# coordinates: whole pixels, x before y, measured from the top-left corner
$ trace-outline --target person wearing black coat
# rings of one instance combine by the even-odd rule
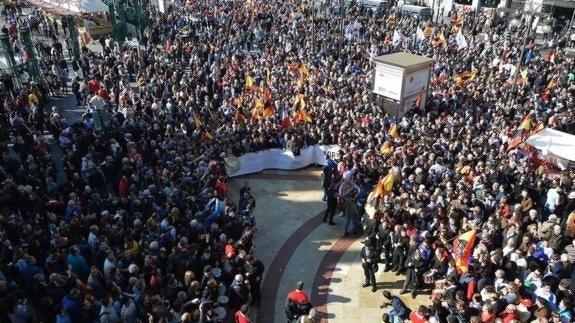
[[[329,225],[335,225],[333,219],[337,209],[337,202],[338,198],[337,194],[340,183],[336,177],[336,173],[329,175],[333,177],[330,181],[331,184],[326,188],[325,192],[327,204],[327,208],[324,214],[323,222],[329,221]]]
[[[366,287],[372,286],[372,292],[375,292],[377,289],[376,284],[375,273],[377,270],[378,253],[375,249],[373,244],[371,240],[367,240],[364,244],[364,246],[361,251],[362,265],[365,277],[365,283],[361,286]]]
[[[445,254],[445,250],[443,248],[440,248],[436,249],[435,254],[431,261],[430,268],[430,270],[434,272],[434,276],[437,277],[444,277],[447,272],[448,268],[448,255]]]
[[[383,256],[382,262],[385,264],[385,271],[387,272],[391,270],[392,264],[392,231],[389,227],[389,223],[387,221],[383,221],[380,226],[376,236],[377,240],[377,249]]]
[[[417,288],[419,287],[423,274],[426,270],[427,264],[422,258],[419,249],[416,249],[413,254],[408,257],[406,261],[406,267],[407,269],[406,274],[406,278],[401,292],[399,293],[403,294],[407,293],[410,285],[412,286],[411,295],[415,299]]]
[[[392,271],[395,271],[397,275],[403,272],[405,266],[406,253],[409,247],[409,239],[406,235],[406,231],[402,228],[398,229],[396,226],[396,230],[392,238],[392,246],[393,250],[392,255]]]

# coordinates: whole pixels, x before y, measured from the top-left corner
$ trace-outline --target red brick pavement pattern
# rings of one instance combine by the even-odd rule
[[[275,314],[275,305],[278,297],[277,293],[279,288],[285,267],[288,265],[289,261],[302,241],[322,223],[324,212],[321,212],[304,223],[293,233],[277,252],[270,266],[262,284],[262,301],[258,309],[257,318],[258,323],[273,323]]]
[[[328,322],[328,313],[327,309],[330,282],[337,265],[348,248],[360,237],[356,236],[352,237],[348,236],[339,239],[324,256],[317,272],[315,276],[312,288],[311,301],[314,306],[317,310],[321,320],[321,322]]]

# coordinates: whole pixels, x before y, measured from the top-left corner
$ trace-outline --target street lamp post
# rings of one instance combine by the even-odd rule
[[[509,104],[513,103],[514,99],[510,101],[510,94],[516,90],[517,84],[518,75],[520,74],[521,69],[523,65],[523,59],[525,54],[525,50],[529,36],[531,32],[533,15],[534,11],[538,9],[542,5],[534,6],[532,1],[530,7],[528,14],[529,14],[529,19],[527,22],[528,26],[523,38],[519,59],[518,66],[512,78],[512,84],[510,90],[507,91],[506,96],[506,102]],[[512,27],[519,27],[521,24],[521,19],[517,17],[511,20],[509,24]]]
[[[510,90],[508,91],[507,96],[507,100],[509,100],[509,94],[514,92],[516,88],[517,79],[521,69],[522,68],[523,58],[525,54],[525,48],[527,44],[528,38],[531,31],[531,18],[528,23],[528,28],[523,38],[522,45],[520,53],[518,65],[517,69],[514,74],[512,80],[512,85]],[[521,21],[519,19],[515,18],[511,20],[510,25],[513,27],[518,27],[521,25]]]

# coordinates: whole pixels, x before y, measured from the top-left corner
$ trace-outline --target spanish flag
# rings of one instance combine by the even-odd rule
[[[202,133],[202,137],[205,139],[209,140],[213,140],[213,136],[206,130],[203,130]]]
[[[198,129],[202,128],[203,124],[197,113],[193,113],[194,123],[195,121],[195,127]]]
[[[545,124],[543,122],[539,122],[530,132],[531,136],[533,134],[535,134],[545,129]],[[548,121],[551,121],[551,117],[550,120]]]
[[[442,32],[438,36],[431,40],[431,46],[434,47],[443,44],[445,42],[445,38]]]
[[[261,115],[260,109],[259,111],[257,107],[254,107],[251,111],[251,116],[253,120],[257,120],[260,119],[260,113]]]
[[[454,258],[456,263],[456,266],[458,273],[466,273],[470,262],[470,259],[474,245],[477,231],[474,228],[473,230],[460,234],[458,238],[454,240],[453,249]]]
[[[396,138],[399,137],[399,131],[396,123],[392,123],[389,130],[389,134],[392,138]]]
[[[422,87],[422,88],[419,93],[415,104],[417,109],[421,109],[424,99],[425,91],[425,87]]]
[[[308,75],[308,69],[305,64],[302,63],[300,67],[299,66],[300,78],[305,81],[307,79]]]
[[[532,125],[532,118],[531,114],[527,114],[522,120],[518,128],[517,127],[517,131],[528,131],[531,129]]]
[[[520,135],[513,138],[508,142],[507,151],[509,151],[520,145],[523,141],[524,137]]]
[[[252,119],[254,119],[256,120],[260,118],[260,116],[264,109],[264,103],[261,99],[257,98],[254,101],[254,107],[252,110]]]
[[[548,83],[546,88],[551,90],[558,84],[555,82],[555,78],[552,78]]]
[[[236,113],[234,117],[234,118],[236,121],[240,126],[240,127],[245,128],[246,126],[246,121],[240,108]]]
[[[463,18],[459,18],[456,22],[452,24],[451,32],[455,34],[459,32],[463,27],[464,23],[464,19]]]
[[[310,123],[313,121],[311,117],[305,110],[301,109],[297,111],[296,111],[293,118],[293,123],[296,124],[303,121]]]
[[[380,149],[380,153],[384,155],[390,154],[392,151],[393,147],[391,141],[386,141],[382,146]]]
[[[395,177],[393,173],[390,173],[387,175],[381,180],[380,181],[382,184],[382,189],[381,194],[383,195],[387,195],[391,193],[393,188],[394,182]]]
[[[454,76],[454,80],[456,84],[461,86],[474,79],[475,79],[476,76],[476,72],[472,71],[467,71],[462,73],[461,73]]]
[[[263,112],[263,116],[267,118],[268,117],[272,115],[275,111],[275,109],[273,103],[272,104],[271,100],[266,100],[264,103]]]
[[[297,106],[299,105],[299,109],[305,109],[307,105],[303,94],[298,94],[295,96],[294,103],[295,107],[296,105],[296,109],[298,108]]]
[[[245,84],[245,88],[249,90],[254,86],[255,79],[250,75],[246,76]]]
[[[390,194],[393,188],[394,178],[394,174],[388,173],[385,177],[381,178],[373,191],[369,194],[364,208],[369,216],[373,218],[380,204],[379,198],[386,195]]]

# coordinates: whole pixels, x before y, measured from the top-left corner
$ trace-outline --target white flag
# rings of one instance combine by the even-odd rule
[[[392,44],[395,47],[399,45],[400,45],[402,38],[399,33],[395,30],[393,35]]]
[[[425,40],[425,36],[423,30],[419,27],[418,26],[416,33],[416,39],[419,41],[423,40],[424,38]]]
[[[458,50],[464,49],[464,48],[468,47],[468,44],[464,36],[461,31],[459,31],[456,36],[456,41],[458,48]]]

